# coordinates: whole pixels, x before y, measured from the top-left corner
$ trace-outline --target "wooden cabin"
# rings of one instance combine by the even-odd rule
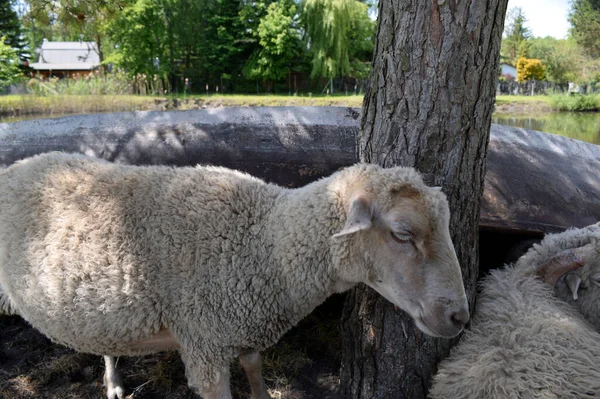
[[[66,78],[86,77],[99,67],[100,63],[100,59],[98,49],[95,42],[51,42],[45,39],[38,50],[39,56],[38,62],[28,65],[34,70],[34,74],[42,77],[46,79],[51,77]]]

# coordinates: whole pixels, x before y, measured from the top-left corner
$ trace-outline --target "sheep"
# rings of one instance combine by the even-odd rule
[[[478,297],[477,308],[469,329],[465,331],[461,340],[451,351],[449,358],[441,362],[429,395],[430,399],[519,398],[596,398],[600,396],[600,334],[597,329],[600,292],[595,279],[600,271],[600,227],[595,225],[547,236],[518,260],[515,265],[494,271],[482,281],[482,290]]]
[[[559,280],[555,287],[555,295],[565,301],[578,310],[588,322],[592,324],[596,330],[600,331],[600,255],[589,259],[585,266],[566,274],[564,278]],[[520,262],[524,264],[536,262],[539,257],[543,257],[547,247],[558,247],[567,248],[566,243],[570,246],[577,247],[587,244],[592,240],[600,240],[600,224],[596,224],[583,229],[574,229],[561,234],[551,235],[546,238],[544,246],[536,248],[528,253]]]
[[[439,189],[426,186],[414,168],[386,168],[358,163],[299,189],[285,189],[237,171],[212,166],[182,167],[118,165],[77,155],[50,153],[26,159],[0,172],[0,290],[17,313],[52,340],[79,351],[105,356],[108,396],[121,398],[124,392],[114,366],[113,356],[146,354],[166,350],[179,350],[190,389],[206,398],[230,398],[229,365],[237,356],[246,372],[254,399],[269,398],[261,373],[259,351],[275,343],[288,330],[332,294],[365,283],[412,316],[419,328],[430,336],[456,337],[470,318],[459,264],[449,234],[449,207],[445,196]]]

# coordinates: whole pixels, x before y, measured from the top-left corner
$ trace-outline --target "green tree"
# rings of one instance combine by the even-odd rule
[[[3,90],[11,83],[17,79],[21,75],[21,71],[19,67],[20,61],[17,50],[6,44],[8,40],[6,36],[2,36],[0,39],[0,89]]]
[[[296,13],[295,5],[290,1],[281,1],[269,5],[265,16],[261,19],[255,34],[259,39],[259,47],[252,55],[246,64],[243,71],[245,78],[256,80],[268,81],[270,90],[271,82],[283,79],[290,73],[292,60],[296,57],[299,51],[299,40],[297,29],[294,25],[294,17]]]
[[[21,26],[19,18],[13,8],[10,0],[0,0],[0,34],[4,36],[4,43],[14,49],[15,49],[18,55],[19,59],[23,62],[29,58],[29,53],[24,39],[21,34]]]
[[[369,75],[375,41],[375,36],[377,24],[376,20],[369,18],[369,11],[370,3],[366,4],[361,4],[354,8],[347,31],[348,45],[348,54],[350,65],[350,69],[349,76],[360,79],[366,79]]]
[[[331,78],[350,74],[349,45],[348,35],[353,17],[367,11],[367,5],[355,0],[304,0],[301,4],[301,16],[308,38],[312,65],[311,78],[324,77]]]
[[[573,38],[563,39],[557,39],[549,36],[542,38],[533,38],[529,39],[530,46],[528,55],[532,58],[540,59],[546,67],[546,78],[550,81],[558,83],[577,82],[581,81],[583,72],[582,68],[588,61],[582,51]]]
[[[198,42],[198,51],[205,66],[204,71],[206,79],[214,85],[218,85],[223,89],[230,85],[230,81],[235,79],[236,75],[240,75],[249,54],[244,52],[244,42],[248,37],[240,18],[241,2],[237,0],[211,0],[206,10],[207,16],[201,35],[202,40]]]
[[[114,50],[107,60],[123,68],[131,75],[145,74],[149,78],[155,74],[162,78],[169,78],[172,90],[182,86],[184,77],[192,80],[198,89],[208,82],[213,89],[217,84],[223,91],[223,86],[228,85],[241,74],[243,66],[251,52],[245,51],[248,41],[240,16],[241,3],[236,0],[212,0],[197,2],[174,0],[136,0],[123,7],[122,11],[108,23],[106,31],[110,40],[114,45]]]
[[[107,58],[107,62],[111,62],[125,69],[131,76],[144,75],[151,80],[155,74],[163,78],[168,75],[171,63],[169,58],[167,29],[164,21],[163,10],[157,0],[138,0],[133,4],[125,7],[119,14],[107,27],[107,33],[116,43],[116,50]]]
[[[579,45],[585,48],[592,57],[600,57],[600,0],[573,0],[571,11],[569,15],[569,20],[572,26],[571,33]]]
[[[525,25],[527,21],[524,13],[520,7],[514,7],[509,10],[506,17],[504,36],[501,47],[501,57],[504,61],[514,65],[519,57],[519,53],[524,41],[526,42],[531,36],[530,30]]]
[[[528,40],[522,40],[519,45],[519,48],[517,56],[519,58],[528,58],[529,49],[530,45]]]

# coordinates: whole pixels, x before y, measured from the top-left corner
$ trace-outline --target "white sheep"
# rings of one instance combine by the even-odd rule
[[[449,358],[441,362],[430,393],[430,399],[454,398],[459,399],[492,398],[568,399],[599,398],[600,392],[600,334],[589,322],[597,326],[600,290],[589,276],[597,276],[600,271],[600,255],[599,251],[600,229],[597,225],[581,229],[569,230],[563,233],[550,235],[520,258],[515,265],[493,271],[483,281],[475,313],[470,328],[466,330],[458,345],[452,349]],[[569,286],[577,293],[576,285],[580,290],[577,301],[571,301],[572,305],[557,297],[553,289],[565,299],[574,297]],[[573,284],[579,279],[583,280],[582,284]]]
[[[250,381],[253,398],[269,398],[261,375],[258,351],[269,346],[331,294],[347,290],[358,283],[365,283],[412,316],[419,328],[430,335],[450,337],[459,333],[470,317],[459,265],[449,236],[449,209],[442,191],[425,186],[417,172],[409,168],[382,169],[373,165],[355,165],[297,190],[275,186],[242,173],[218,167],[175,168],[156,166],[140,167],[113,164],[76,155],[53,153],[26,159],[0,172],[0,287],[7,303],[32,325],[53,340],[80,351],[106,356],[108,393],[111,397],[124,395],[111,356],[144,354],[177,348],[184,362],[189,386],[207,398],[230,398],[229,364],[238,355]]]

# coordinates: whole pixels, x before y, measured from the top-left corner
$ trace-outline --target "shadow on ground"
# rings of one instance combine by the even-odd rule
[[[105,369],[100,356],[77,353],[61,345],[54,344],[17,316],[0,316],[0,399],[82,399],[103,397],[102,376]],[[279,343],[263,353],[263,373],[273,399],[342,399],[337,393],[339,386],[339,369],[341,353],[341,342],[339,325],[343,296],[339,295],[331,298],[303,320],[298,326],[285,335]],[[120,357],[117,367],[124,377],[128,399],[188,399],[197,398],[187,388],[183,365],[176,352],[166,352],[144,357]],[[242,370],[238,363],[231,367],[234,398],[249,398],[249,388]]]

